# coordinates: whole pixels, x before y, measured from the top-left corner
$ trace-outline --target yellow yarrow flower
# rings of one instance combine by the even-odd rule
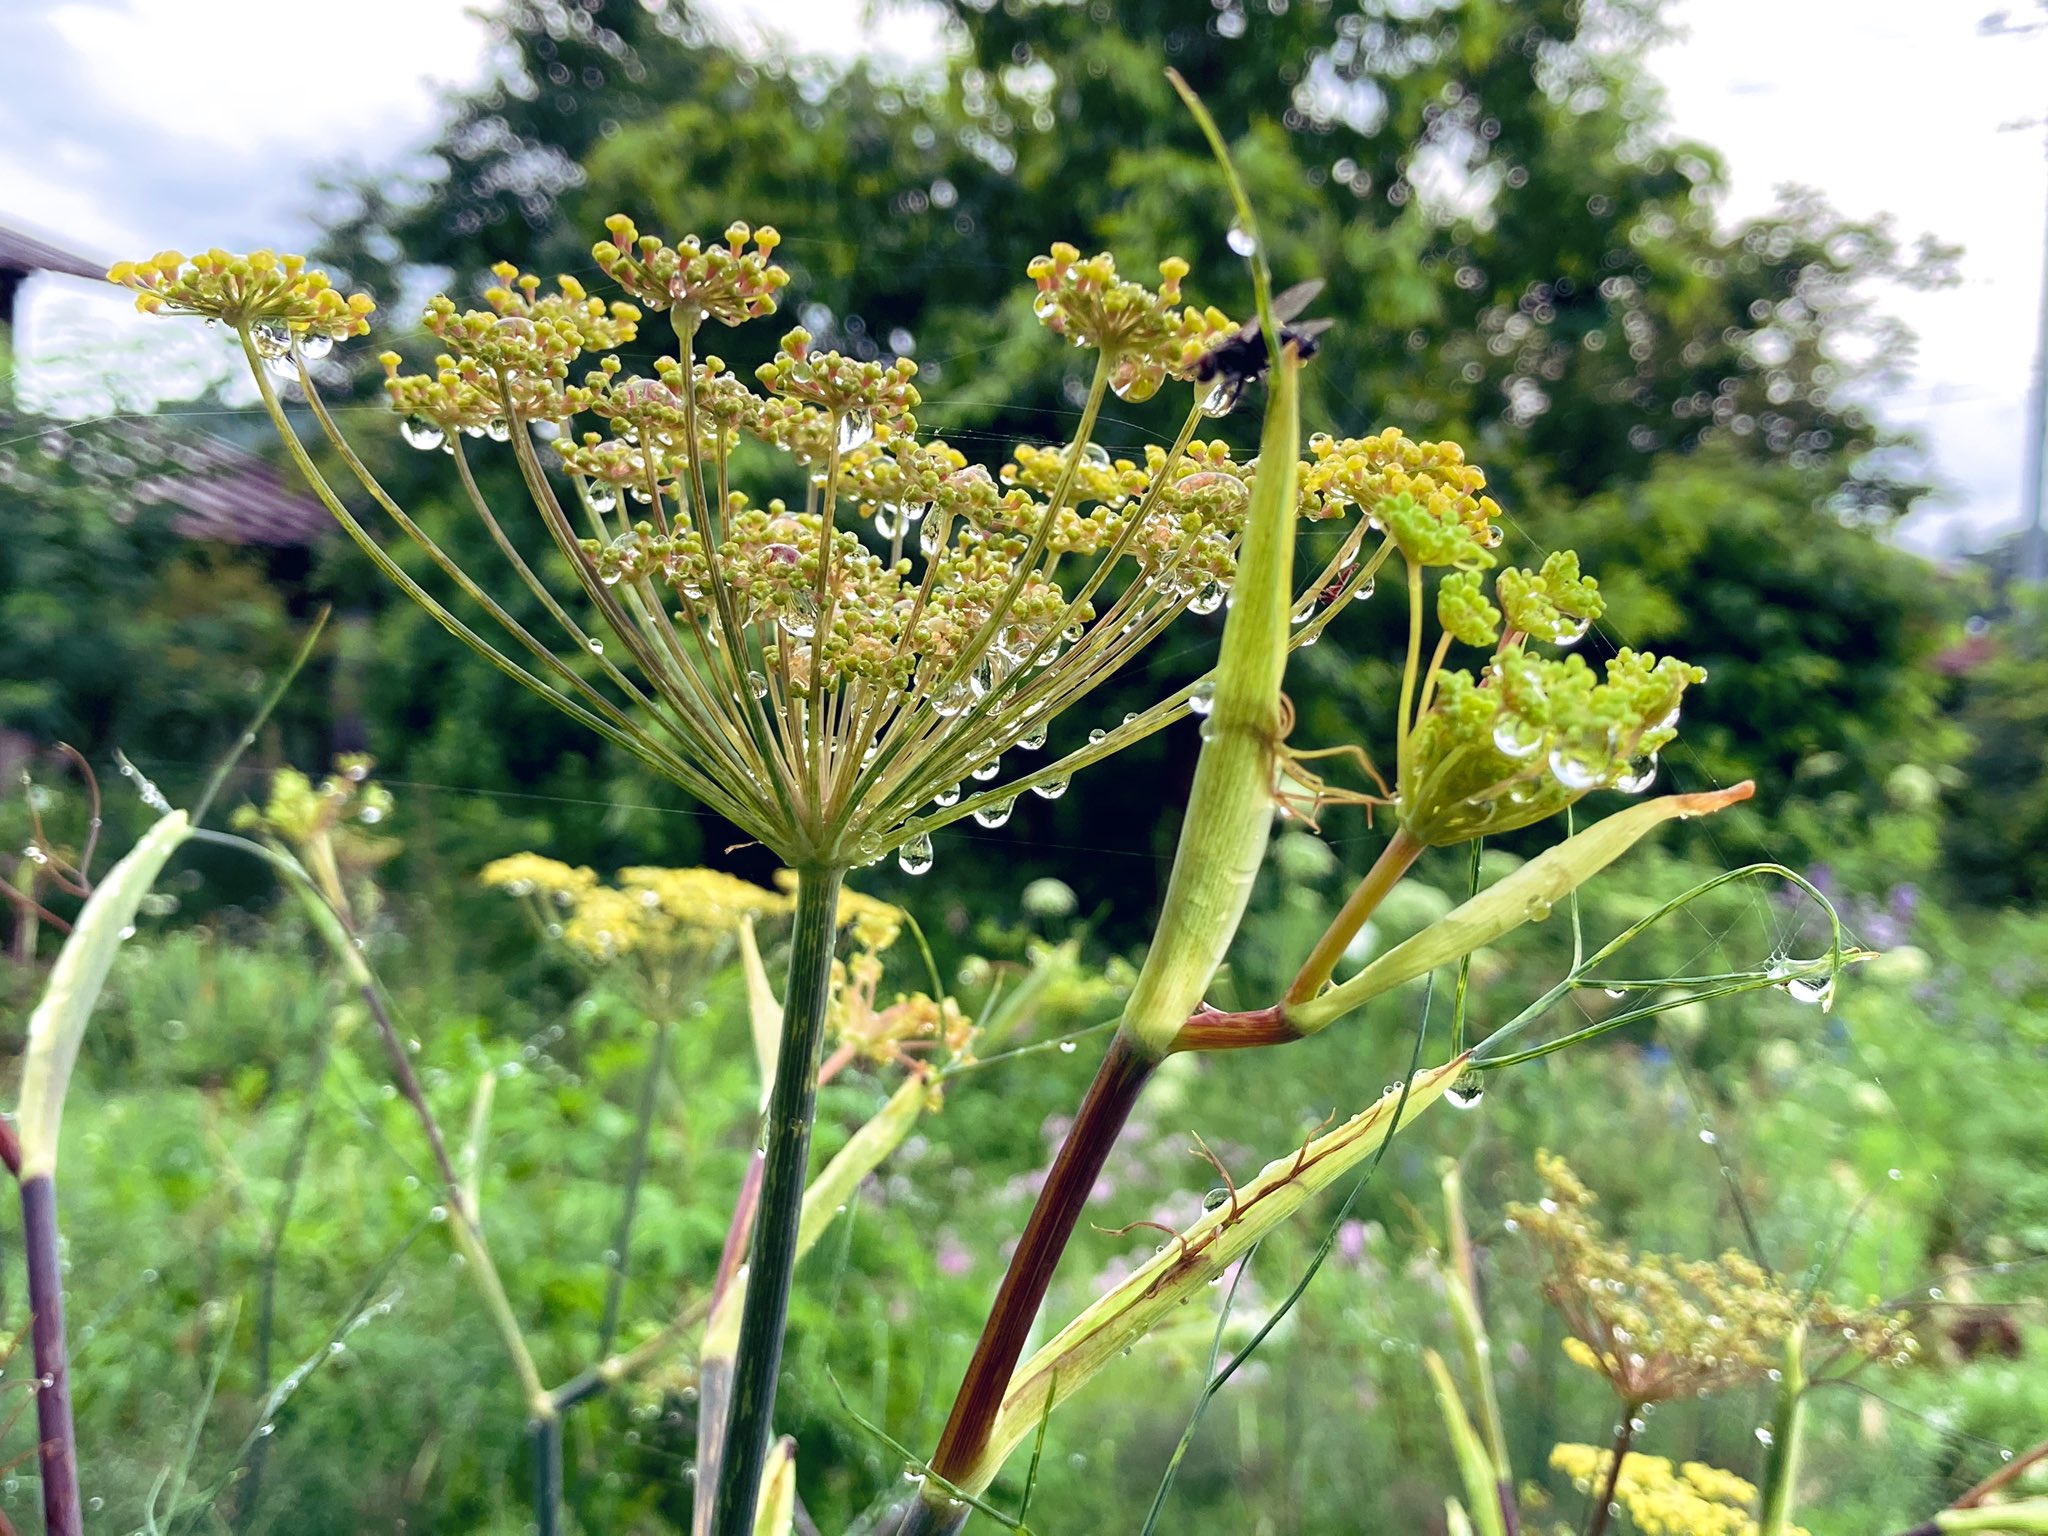
[[[1688,1462],[1676,1467],[1666,1458],[1628,1452],[1623,1458],[1614,1496],[1642,1536],[1755,1536],[1758,1526],[1749,1511],[1757,1499],[1757,1488],[1739,1477],[1703,1463]],[[1570,1478],[1583,1493],[1604,1488],[1613,1463],[1611,1451],[1585,1444],[1563,1443],[1553,1448],[1549,1465]],[[1802,1527],[1788,1527],[1788,1536],[1810,1536]]]

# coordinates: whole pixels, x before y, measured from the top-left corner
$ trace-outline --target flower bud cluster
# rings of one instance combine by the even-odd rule
[[[1498,505],[1483,493],[1487,478],[1477,466],[1467,463],[1460,445],[1449,442],[1416,442],[1392,426],[1366,438],[1337,440],[1321,433],[1310,439],[1311,460],[1304,466],[1301,481],[1305,512],[1326,517],[1348,504],[1356,504],[1369,523],[1386,531],[1409,560],[1422,565],[1484,570],[1495,563],[1489,552],[1501,543]]]
[[[1438,676],[1435,705],[1415,726],[1408,782],[1401,787],[1402,824],[1424,844],[1441,845],[1525,826],[1555,814],[1598,787],[1640,792],[1654,779],[1657,751],[1673,738],[1683,692],[1706,677],[1700,667],[1623,648],[1607,662],[1604,680],[1579,656],[1542,657],[1514,644],[1499,653],[1481,680],[1464,671],[1446,671]],[[1477,583],[1453,589],[1453,621],[1467,622]]]
[[[1549,555],[1538,573],[1505,568],[1497,580],[1497,591],[1509,628],[1539,642],[1563,645],[1575,644],[1606,609],[1595,579],[1580,574],[1576,551],[1564,550]]]
[[[1181,284],[1190,269],[1186,260],[1171,256],[1159,264],[1161,282],[1157,292],[1119,276],[1112,256],[1105,252],[1084,259],[1074,245],[1055,242],[1048,254],[1033,258],[1027,269],[1038,289],[1033,309],[1043,325],[1078,346],[1094,347],[1115,360],[1109,384],[1119,397],[1136,402],[1152,397],[1168,376],[1185,381],[1204,353],[1236,328],[1221,311],[1181,305]]]
[[[703,246],[695,236],[686,237],[678,247],[670,247],[657,236],[640,234],[631,218],[617,213],[605,221],[612,238],[594,245],[593,256],[602,271],[652,310],[673,310],[678,332],[692,331],[706,317],[730,326],[772,314],[778,306],[777,294],[789,282],[789,273],[769,260],[782,237],[769,225],[756,230],[739,221],[726,229],[724,245]]]
[[[628,297],[614,301],[501,264],[477,309],[435,296],[423,324],[445,350],[420,374],[385,353],[386,391],[414,447],[458,449],[458,435],[508,443],[550,535],[576,575],[585,618],[545,586],[546,563],[514,557],[513,570],[576,642],[575,667],[514,626],[515,648],[539,653],[529,680],[785,855],[833,859],[902,844],[906,868],[930,863],[918,805],[956,806],[964,777],[993,778],[1003,751],[1044,747],[1050,724],[1184,613],[1215,614],[1229,595],[1259,469],[1218,441],[1190,440],[1203,406],[1191,398],[1185,438],[1115,456],[1091,440],[1104,389],[1141,400],[1171,377],[1192,383],[1205,357],[1236,330],[1225,314],[1184,303],[1185,261],[1162,261],[1157,289],[1119,277],[1113,258],[1059,245],[1031,263],[1037,316],[1054,332],[1102,354],[1073,442],[1022,446],[995,473],[941,440],[917,437],[916,364],[845,357],[796,327],[748,382],[693,346],[703,318],[734,324],[774,312],[789,275],[771,261],[780,236],[735,223],[721,242],[668,244],[618,215],[592,254]],[[1314,438],[1296,505],[1307,520],[1361,512],[1314,586],[1329,604],[1371,592],[1362,538],[1374,529],[1415,568],[1441,569],[1436,615],[1451,638],[1503,648],[1484,679],[1430,670],[1413,723],[1404,722],[1400,814],[1413,833],[1437,843],[1534,821],[1602,783],[1628,788],[1665,739],[1693,668],[1623,652],[1601,681],[1582,662],[1531,658],[1528,643],[1569,644],[1600,612],[1597,590],[1568,556],[1501,577],[1491,603],[1479,587],[1500,537],[1484,477],[1455,444],[1413,441],[1391,427],[1365,439]],[[367,299],[345,299],[295,258],[213,254],[189,264],[174,253],[114,271],[150,308],[204,313],[251,326],[266,355],[363,329]],[[779,450],[803,471],[801,494],[761,504],[729,483],[750,452],[743,439]],[[616,351],[637,338],[643,309],[669,310],[680,347],[636,375]],[[1096,734],[1029,778],[1040,795],[1060,795],[1074,766],[1097,758]],[[490,511],[475,477],[464,488],[505,549],[516,525]],[[457,575],[452,558],[401,512],[399,520],[445,574]],[[990,788],[968,809],[990,827],[1009,813]],[[613,645],[584,627],[593,611]]]
[[[921,399],[912,382],[918,366],[906,357],[887,363],[851,359],[835,351],[813,352],[811,334],[799,326],[786,333],[774,358],[756,369],[756,379],[775,397],[809,404],[829,414],[835,423],[835,440],[841,448],[856,448],[871,438],[878,423],[906,436],[915,432],[914,411]]]
[[[242,256],[215,249],[189,259],[172,249],[140,262],[120,262],[108,270],[108,281],[137,291],[136,308],[144,313],[200,315],[241,330],[266,323],[287,328],[292,338],[315,337],[333,341],[366,333],[374,302],[366,293],[342,294],[322,271],[307,269],[304,256],[260,250]]]

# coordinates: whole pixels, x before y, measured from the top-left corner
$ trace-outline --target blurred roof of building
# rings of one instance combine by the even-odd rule
[[[60,248],[0,221],[0,271],[24,276],[43,272],[64,274],[97,280],[105,278],[106,266]]]

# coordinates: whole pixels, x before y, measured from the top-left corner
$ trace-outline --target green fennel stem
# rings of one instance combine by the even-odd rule
[[[1285,1003],[1299,1003],[1314,997],[1330,979],[1339,959],[1390,890],[1401,880],[1424,847],[1403,828],[1398,827],[1376,861],[1318,941],[1285,994]]]
[[[731,1396],[710,1536],[747,1536],[753,1529],[761,1477],[772,1435],[772,1419],[805,1184],[834,947],[841,868],[815,867],[798,870],[797,903],[776,1075],[763,1130],[763,1173],[750,1255]]]

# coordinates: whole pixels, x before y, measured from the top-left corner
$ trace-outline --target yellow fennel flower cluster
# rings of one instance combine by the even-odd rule
[[[620,871],[617,885],[604,885],[590,868],[569,865],[527,851],[494,861],[479,873],[480,884],[530,901],[548,933],[591,962],[604,963],[630,956],[655,963],[706,955],[750,918],[787,912],[792,904],[787,897],[722,872],[703,868],[673,869],[637,866]]]
[[[260,250],[243,255],[213,249],[192,258],[170,249],[142,261],[121,261],[108,270],[108,281],[137,291],[136,308],[144,313],[197,315],[241,330],[268,323],[289,339],[317,338],[326,343],[366,333],[374,302],[367,294],[341,294],[324,272],[307,268],[303,256]]]

